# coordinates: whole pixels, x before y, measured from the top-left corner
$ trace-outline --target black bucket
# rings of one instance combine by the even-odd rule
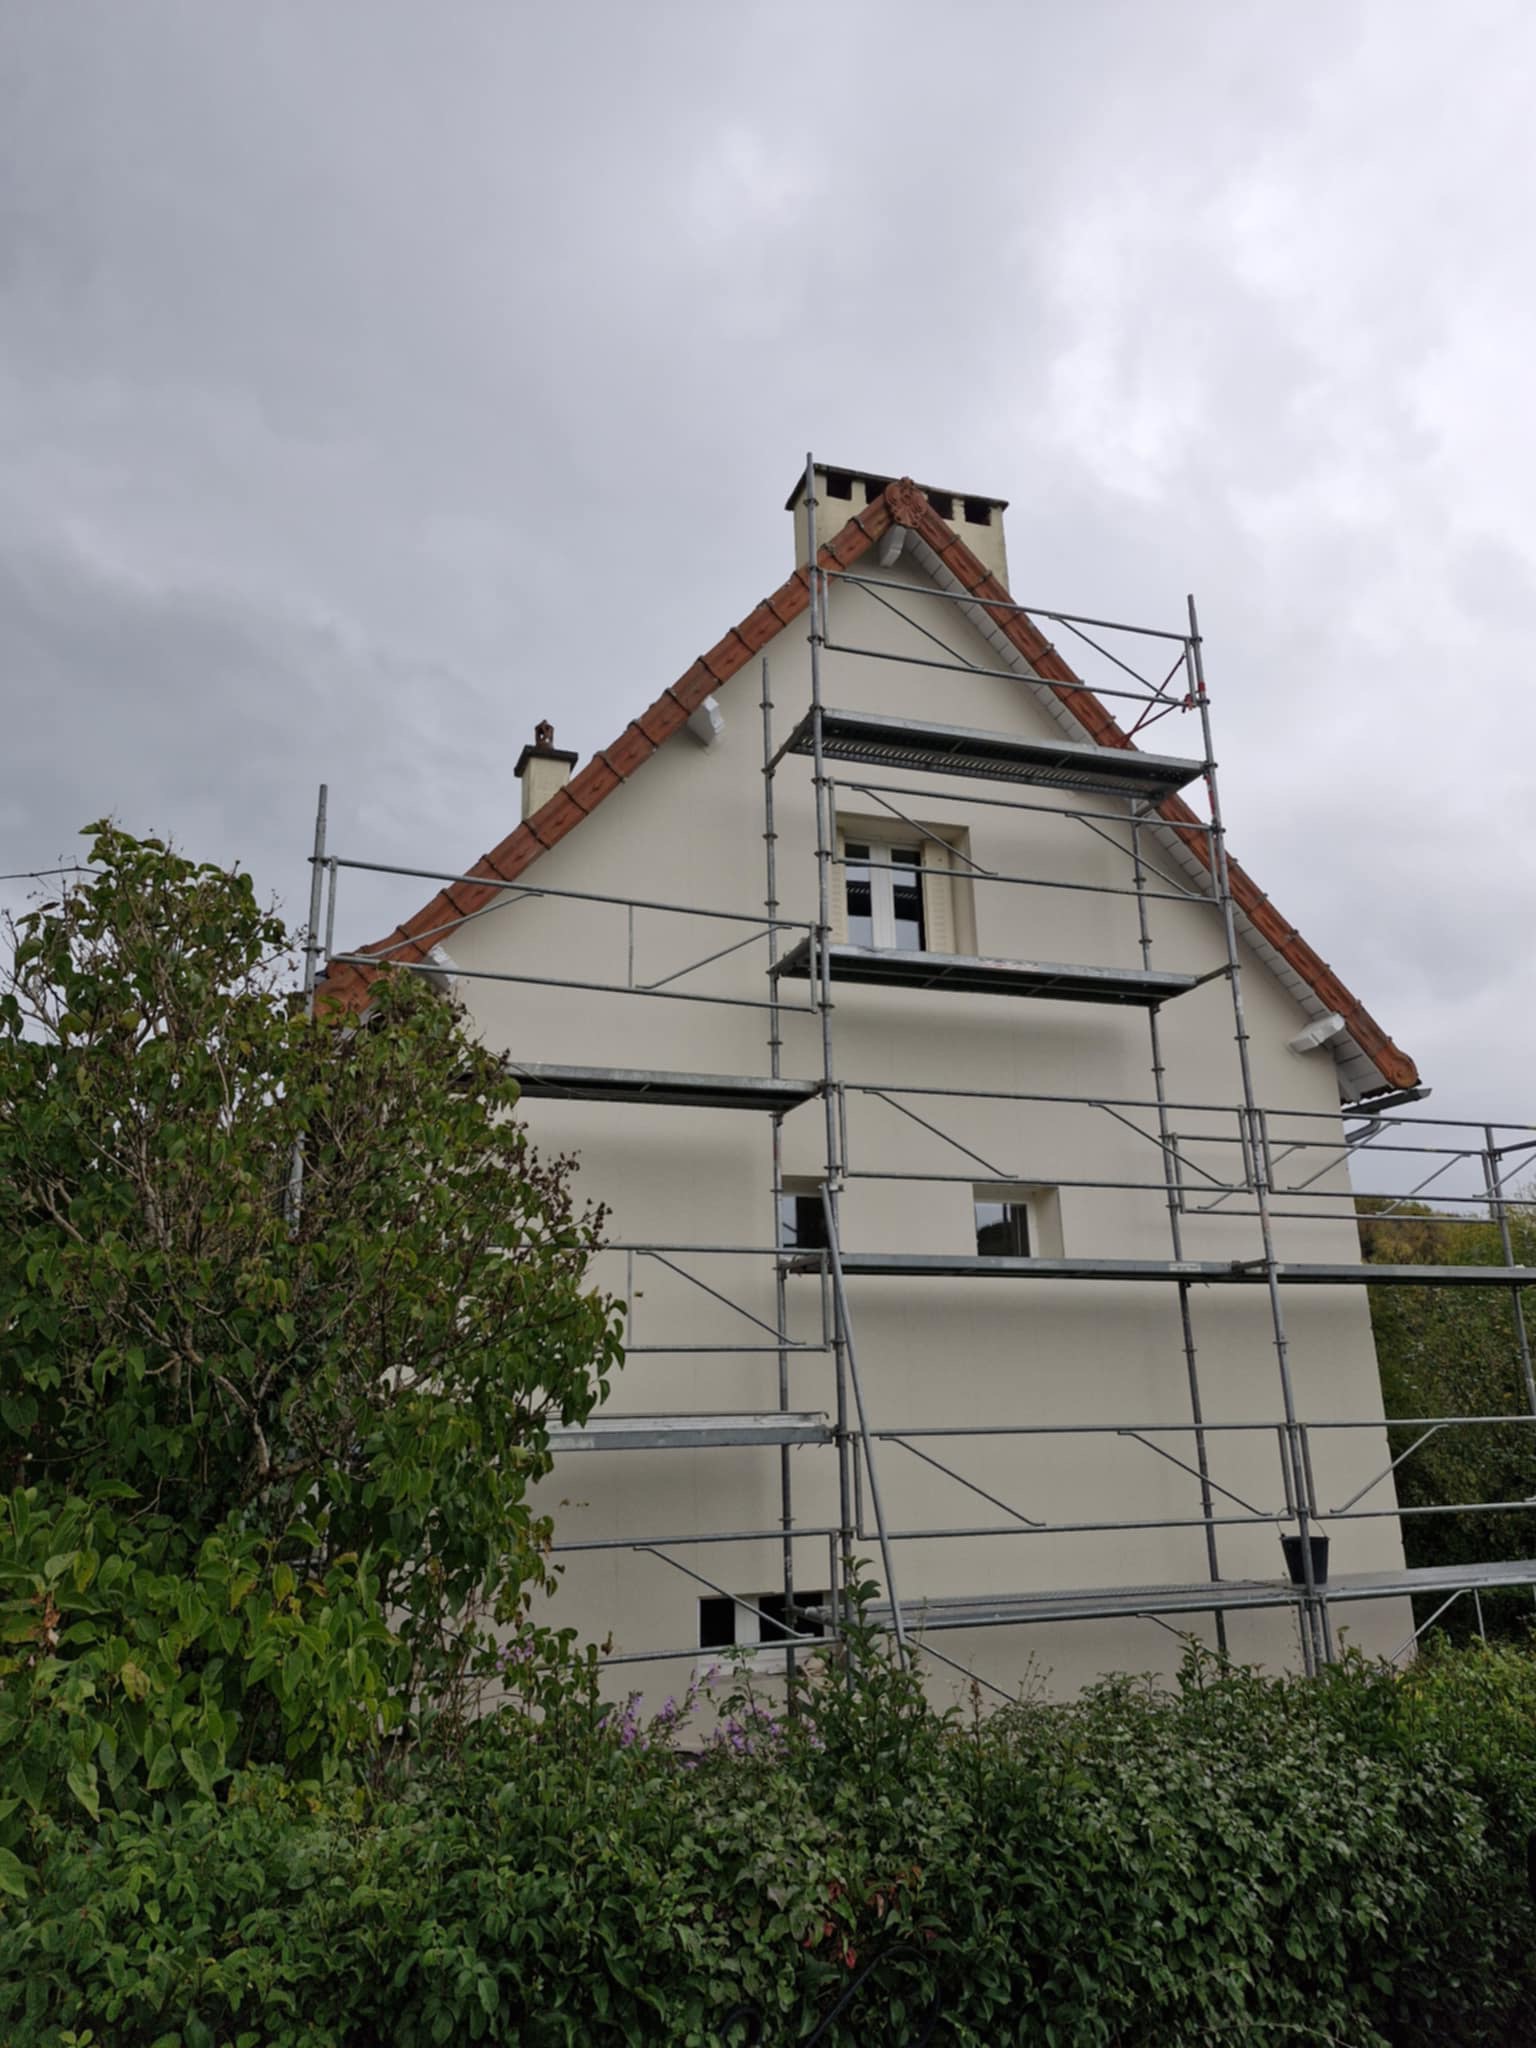
[[[1301,1537],[1297,1534],[1283,1534],[1281,1540],[1288,1573],[1292,1584],[1300,1586],[1306,1583]],[[1313,1585],[1326,1586],[1328,1577],[1329,1536],[1309,1535]]]

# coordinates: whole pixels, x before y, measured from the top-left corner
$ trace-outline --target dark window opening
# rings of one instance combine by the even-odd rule
[[[849,473],[834,471],[827,471],[825,477],[826,494],[830,498],[845,500],[852,498],[853,477]]]
[[[954,499],[951,493],[930,491],[926,493],[933,510],[946,520],[952,520],[954,516]]]
[[[732,1598],[721,1596],[709,1596],[699,1599],[699,1633],[700,1647],[704,1649],[720,1649],[733,1647],[736,1640],[735,1624],[736,1606]]]
[[[883,494],[886,487],[885,479],[865,478],[864,483],[865,497],[866,503],[871,504],[877,501]]]
[[[759,1622],[759,1640],[764,1646],[787,1639],[790,1635],[825,1635],[825,1624],[806,1615],[805,1608],[824,1606],[827,1600],[826,1593],[803,1593],[797,1591],[793,1597],[793,1611],[786,1626],[787,1611],[784,1593],[780,1592],[761,1594],[753,1603],[761,1610]]]
[[[991,525],[992,507],[988,501],[969,497],[963,500],[963,511],[966,522],[981,525]]]
[[[1027,1257],[1031,1256],[1028,1207],[1026,1203],[978,1199],[974,1203],[976,1244],[978,1256]]]
[[[820,1193],[784,1192],[780,1195],[779,1214],[780,1248],[805,1251],[826,1249],[828,1244],[825,1213]]]
[[[746,1606],[727,1596],[708,1596],[699,1598],[700,1649],[717,1650],[739,1647],[769,1647],[793,1637],[825,1637],[826,1623],[805,1611],[829,1605],[826,1591],[795,1592],[791,1615],[782,1591],[743,1595]]]

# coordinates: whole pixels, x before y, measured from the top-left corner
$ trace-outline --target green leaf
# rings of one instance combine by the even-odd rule
[[[92,1763],[77,1759],[71,1763],[66,1773],[66,1780],[71,1792],[93,1821],[100,1821],[100,1812],[96,1766]]]
[[[185,1745],[176,1752],[184,1769],[198,1791],[205,1797],[212,1798],[214,1791],[213,1780],[207,1762],[199,1750]]]

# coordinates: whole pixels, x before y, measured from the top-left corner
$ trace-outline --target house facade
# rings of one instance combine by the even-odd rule
[[[541,1147],[579,1154],[584,1192],[608,1206],[610,1244],[593,1277],[629,1303],[628,1363],[589,1429],[562,1433],[547,1486],[565,1576],[551,1616],[607,1646],[613,1690],[679,1691],[688,1666],[749,1645],[765,1672],[833,1628],[853,1557],[942,1692],[970,1672],[1005,1694],[1037,1674],[1063,1692],[1109,1669],[1172,1669],[1189,1633],[1275,1670],[1319,1662],[1346,1641],[1391,1654],[1413,1633],[1347,1165],[1357,1105],[1401,1099],[1415,1068],[1225,851],[1211,825],[1209,716],[1193,628],[1155,637],[1018,610],[1009,596],[1002,502],[814,464],[793,493],[794,573],[646,709],[585,768],[542,727],[519,764],[525,816],[499,847],[331,981],[359,1001],[374,959],[440,975],[526,1083],[520,1110]]]

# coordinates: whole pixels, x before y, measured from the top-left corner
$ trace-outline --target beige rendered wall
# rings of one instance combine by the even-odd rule
[[[858,1351],[876,1427],[1181,1423],[1190,1413],[1175,1288],[1167,1285],[858,1279],[849,1282]],[[655,983],[749,930],[698,918],[599,905],[530,896],[478,918],[449,941],[464,997],[485,1040],[526,1060],[766,1074],[766,1011],[764,951],[760,941],[670,987],[734,1001],[695,1003],[472,978],[478,972],[626,982]],[[533,871],[539,885],[752,912],[763,905],[762,726],[756,668],[720,691],[725,732],[711,749],[680,734]],[[842,1081],[1144,1099],[1152,1094],[1146,1014],[1128,1009],[840,987],[833,1025]],[[610,1207],[614,1240],[771,1247],[769,1122],[751,1114],[536,1101],[523,1112],[540,1143],[580,1154],[584,1190]],[[1166,1258],[1171,1250],[1158,1151],[1105,1109],[1038,1101],[917,1100],[908,1103],[1011,1181],[1057,1186],[1066,1255]],[[777,1363],[769,1334],[654,1263],[608,1252],[597,1278],[632,1299],[631,1352],[609,1410],[633,1413],[768,1409],[777,1403]],[[562,1542],[771,1528],[780,1513],[777,1450],[567,1455],[547,1488]],[[1104,1434],[951,1439],[923,1446],[1035,1521],[1147,1520],[1198,1513],[1195,1481],[1133,1439]],[[974,1252],[969,1160],[872,1095],[850,1095],[842,1239],[849,1250]],[[1203,1580],[1201,1530],[1034,1534],[898,1542],[902,1596]],[[1130,858],[1078,822],[963,803],[996,787],[848,768],[840,774],[939,792],[896,803],[927,824],[968,827],[973,859],[1001,873],[1128,886]],[[622,1652],[696,1643],[698,1586],[656,1557],[598,1551],[568,1556],[558,1616]],[[978,949],[1005,958],[1139,965],[1134,903],[1066,889],[976,884]],[[1162,1011],[1168,1094],[1177,1107],[1171,1120],[1207,1172],[1231,1165],[1239,1087],[1227,983],[1218,978]],[[824,661],[827,703],[991,729],[1057,733],[1026,685],[832,653]],[[1110,1668],[1169,1669],[1180,1645],[1150,1620],[937,1635],[936,1646],[1008,1689],[1033,1665],[1064,1691]],[[1382,1409],[1365,1299],[1359,1289],[1290,1289],[1285,1299],[1300,1412],[1313,1420],[1378,1420]],[[1282,1412],[1269,1314],[1261,1288],[1196,1288],[1193,1303],[1205,1412],[1210,1423],[1275,1422]],[[1251,957],[1244,978],[1259,1099],[1277,1110],[1276,1136],[1340,1136],[1332,1060],[1286,1050],[1306,1016]],[[900,1532],[1005,1523],[1007,1517],[894,1444],[879,1454],[889,1525]],[[781,916],[813,917],[816,889],[810,764],[795,758],[776,778]],[[1154,966],[1203,974],[1224,959],[1218,915],[1208,904],[1153,903]],[[1355,1229],[1324,1196],[1348,1186],[1339,1166],[1278,1230],[1281,1258],[1355,1262]],[[1212,1474],[1243,1501],[1278,1510],[1284,1499],[1273,1433],[1212,1433]],[[1337,1505],[1388,1463],[1383,1430],[1319,1432],[1314,1449],[1320,1501]],[[842,584],[834,597],[833,638],[909,654],[924,644],[871,595]],[[773,1260],[744,1253],[680,1259],[700,1279],[772,1324]],[[738,1594],[778,1583],[776,1543],[677,1548],[677,1558]],[[809,704],[808,648],[797,626],[768,650],[775,734],[781,738]],[[1401,1566],[1399,1527],[1390,1514],[1333,1527],[1335,1572]],[[797,1523],[830,1527],[838,1516],[833,1454],[807,1448],[791,1454]],[[1294,1619],[1279,1611],[1230,1619],[1233,1653],[1273,1668],[1299,1661]],[[1243,1214],[1186,1218],[1185,1251],[1192,1258],[1255,1257],[1258,1226]],[[1375,1652],[1397,1649],[1412,1627],[1404,1601],[1334,1610],[1349,1639]],[[1280,1576],[1279,1534],[1263,1526],[1219,1530],[1225,1575]],[[784,1171],[815,1177],[825,1154],[821,1108],[813,1103],[785,1120]],[[820,1074],[818,1020],[803,1006],[783,1013],[783,1072]],[[792,1359],[792,1407],[831,1410],[831,1360],[819,1351]],[[687,1664],[618,1667],[614,1689],[678,1690]],[[794,1334],[811,1341],[821,1326],[817,1281],[788,1282]],[[952,607],[932,605],[952,646],[988,667],[996,658]],[[827,1585],[826,1542],[796,1542],[797,1584]],[[1194,721],[1157,726],[1162,751],[1199,753]],[[949,1184],[859,1176],[958,1173]],[[844,793],[841,808],[868,814],[870,797]],[[1088,1180],[1139,1182],[1142,1190],[1083,1187]],[[1390,1511],[1390,1484],[1360,1503]],[[760,1344],[756,1354],[710,1351],[723,1343]]]

